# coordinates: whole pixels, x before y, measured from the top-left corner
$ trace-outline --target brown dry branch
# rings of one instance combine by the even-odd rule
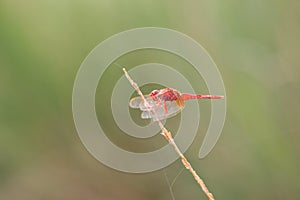
[[[186,169],[188,169],[191,173],[196,181],[200,186],[209,199],[210,200],[214,200],[214,196],[213,195],[208,189],[204,182],[199,176],[196,172],[183,154],[178,147],[175,142],[171,134],[164,126],[161,122],[162,121],[158,120],[158,124],[160,127],[162,131],[162,133],[161,133],[169,143],[170,144],[173,146],[176,152],[180,157],[182,162]],[[155,116],[156,114],[154,110],[153,110],[145,98],[143,94],[136,83],[132,80],[125,68],[123,68],[123,70],[125,74],[126,77],[130,83],[137,92],[141,98],[142,98],[145,105]]]

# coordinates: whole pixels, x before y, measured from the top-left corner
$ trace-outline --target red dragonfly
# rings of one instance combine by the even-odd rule
[[[140,96],[132,98],[129,103],[130,107],[134,108],[138,108],[142,111],[141,118],[146,119],[151,119],[154,121],[162,120],[174,116],[180,112],[185,106],[184,101],[192,99],[220,99],[224,96],[209,95],[193,94],[182,94],[178,91],[174,89],[170,88],[166,88],[159,90],[154,90],[149,94],[144,96],[149,106],[147,107]]]

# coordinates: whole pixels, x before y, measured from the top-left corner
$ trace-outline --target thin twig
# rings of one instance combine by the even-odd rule
[[[169,143],[170,144],[173,146],[176,152],[180,157],[182,162],[186,169],[188,169],[193,176],[196,181],[200,186],[209,199],[210,200],[214,200],[214,196],[213,195],[208,189],[204,182],[199,176],[196,172],[183,154],[178,147],[175,142],[171,134],[164,126],[161,122],[160,120],[157,121],[162,131],[162,133],[161,133]],[[130,83],[137,92],[142,99],[146,107],[156,116],[156,114],[145,98],[143,94],[136,83],[132,80],[125,68],[123,68],[123,70],[125,74],[126,77]]]

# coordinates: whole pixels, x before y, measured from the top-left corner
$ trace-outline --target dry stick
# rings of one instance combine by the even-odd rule
[[[180,157],[182,162],[186,169],[188,169],[192,174],[194,178],[200,186],[209,199],[210,200],[214,200],[214,197],[212,193],[210,193],[204,182],[198,175],[191,165],[180,150],[176,144],[171,134],[164,126],[161,122],[162,121],[158,120],[158,123],[162,131],[162,134],[174,148],[176,152]],[[153,110],[145,98],[143,94],[136,83],[132,80],[125,68],[123,68],[123,70],[125,74],[126,77],[130,83],[137,92],[141,98],[142,98],[145,105],[155,116],[156,114],[154,110]]]

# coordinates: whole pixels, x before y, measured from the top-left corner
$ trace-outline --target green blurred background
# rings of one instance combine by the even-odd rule
[[[178,160],[166,169],[146,174],[127,174],[110,169],[93,158],[82,145],[75,129],[72,116],[72,89],[77,70],[84,59],[95,46],[112,35],[132,28],[150,26],[171,28],[189,35],[206,48],[218,66],[224,80],[228,102],[226,123],[221,137],[213,151],[203,161],[197,158],[198,153],[209,118],[209,102],[205,101],[199,106],[204,108],[204,118],[196,139],[186,154],[195,168],[203,178],[217,199],[300,199],[300,163],[299,130],[300,70],[299,66],[300,5],[298,1],[264,0],[245,1],[231,0],[178,1],[166,0],[162,1],[58,0],[28,1],[0,0],[0,7],[0,199],[6,200],[99,199],[157,199],[162,200],[171,199],[171,192],[165,176],[172,180],[183,168]],[[113,134],[120,132],[108,115],[110,106],[99,98],[109,99],[113,85],[122,74],[121,69],[110,67],[105,74],[102,85],[97,92],[97,111],[99,119],[103,119],[112,140],[129,149],[135,144],[136,150],[143,151],[145,147],[165,145],[164,139],[159,136],[150,140],[137,140],[132,142],[120,134]],[[129,67],[146,62],[161,62],[179,68],[188,75],[192,73],[182,60],[173,56],[144,51],[122,58],[117,62]],[[176,180],[172,188],[176,200],[185,199],[207,199],[187,171],[183,171]],[[176,117],[171,123],[171,128],[177,125]],[[192,83],[198,81],[190,77]]]

